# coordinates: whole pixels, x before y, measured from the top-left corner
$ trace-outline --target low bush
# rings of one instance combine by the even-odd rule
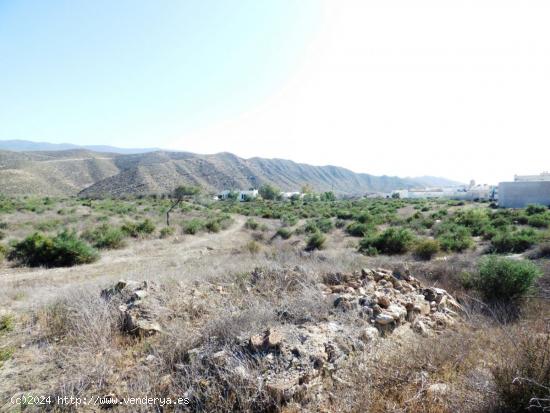
[[[170,227],[166,226],[168,227],[163,227],[160,231],[159,237],[163,239],[171,236],[175,233],[175,229],[172,227]]]
[[[436,233],[436,237],[440,245],[442,250],[446,251],[461,252],[472,247],[474,243],[469,229],[460,225],[449,223],[451,224],[444,224],[438,227],[435,232]]]
[[[321,232],[325,233],[329,233],[334,228],[334,224],[330,218],[319,218],[314,221],[316,226]]]
[[[520,253],[525,251],[537,242],[539,238],[538,234],[532,229],[522,229],[515,231],[508,231],[506,230],[498,232],[495,236],[492,237],[490,251],[497,253]]]
[[[529,216],[527,223],[528,225],[537,228],[547,228],[549,225],[550,217],[546,214],[537,214]]]
[[[91,243],[95,248],[102,249],[115,249],[123,247],[125,244],[125,233],[121,229],[113,227],[105,223],[96,228],[85,231],[81,237]]]
[[[346,227],[346,231],[349,235],[357,237],[364,237],[368,234],[374,232],[374,228],[372,225],[363,223],[356,222],[352,222]]]
[[[122,225],[121,230],[126,234],[130,236],[135,238],[152,234],[156,228],[154,224],[150,219],[146,218],[146,219],[140,222],[127,222]]]
[[[57,267],[70,266],[93,262],[98,258],[97,252],[88,244],[76,236],[74,232],[64,231],[52,238],[41,233],[36,233],[15,244],[9,255],[9,259],[17,262],[21,265],[34,266]]]
[[[194,235],[195,234],[202,230],[205,226],[205,222],[199,219],[192,219],[183,223],[183,232],[186,234]]]
[[[481,293],[484,299],[490,302],[500,302],[507,303],[512,302],[520,298],[530,291],[536,279],[542,275],[541,270],[533,263],[526,261],[522,261],[493,256],[489,256],[481,261],[478,272],[473,275],[472,282],[473,286]]]
[[[282,217],[281,216],[281,221],[282,225],[287,226],[293,226],[297,224],[298,220],[297,216],[293,215],[286,215]]]
[[[438,253],[440,248],[439,244],[436,240],[430,239],[425,239],[418,241],[414,248],[414,255],[418,258],[422,260],[426,260],[426,261],[430,260]]]
[[[390,227],[381,234],[373,236],[368,236],[362,239],[359,246],[359,251],[362,252],[371,254],[377,251],[377,252],[390,255],[406,253],[414,240],[414,236],[410,230],[403,228]]]
[[[15,351],[14,347],[3,347],[5,348],[0,348],[0,367],[2,367],[4,362],[7,361],[12,358],[13,354]]]
[[[531,204],[526,207],[525,211],[527,215],[531,215],[540,214],[545,212],[549,210],[548,209],[546,206],[537,204]]]
[[[277,230],[276,235],[280,237],[285,240],[290,238],[292,235],[292,231],[287,228],[283,227]]]
[[[15,323],[15,321],[13,315],[9,314],[4,314],[4,315],[0,317],[0,334],[13,331]]]
[[[326,241],[326,236],[324,235],[320,232],[316,232],[309,237],[307,241],[306,249],[307,251],[311,251],[319,249],[323,249]]]
[[[0,244],[0,263],[2,263],[4,259],[8,254],[8,249],[4,244]]]
[[[221,215],[216,215],[209,218],[206,222],[204,227],[207,231],[215,233],[219,232],[224,229],[228,228],[232,221],[232,219],[229,215],[225,214],[219,214]]]
[[[245,223],[245,228],[253,230],[255,230],[259,227],[259,223],[252,218],[249,218]]]

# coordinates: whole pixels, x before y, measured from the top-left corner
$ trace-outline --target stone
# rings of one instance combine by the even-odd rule
[[[162,332],[161,326],[156,322],[142,319],[138,319],[135,323],[135,328],[134,333],[143,336],[147,336]]]
[[[380,295],[377,299],[377,302],[379,306],[383,308],[387,308],[390,306],[391,302],[388,296],[384,295]]]
[[[256,351],[260,351],[263,347],[264,342],[264,338],[263,334],[257,334],[250,337],[249,344],[251,350]]]
[[[134,300],[141,300],[148,296],[148,292],[144,290],[136,290],[138,291],[134,291],[132,298]]]
[[[375,340],[379,337],[379,332],[377,328],[371,326],[367,326],[361,333],[359,338],[364,342],[367,343],[371,342]]]
[[[378,324],[383,325],[387,325],[395,322],[395,320],[392,314],[382,313],[380,314],[378,314],[375,318],[375,322]]]
[[[448,393],[449,391],[449,387],[447,384],[443,383],[434,383],[427,388],[426,392],[427,396],[432,397],[442,396]]]
[[[418,319],[417,319],[413,322],[412,327],[413,331],[423,336],[427,336],[428,334],[428,330],[426,326],[422,320]]]
[[[268,348],[273,349],[279,349],[281,346],[283,341],[283,337],[279,331],[275,330],[270,330],[272,329],[268,330],[266,343]]]
[[[387,311],[388,314],[391,315],[396,322],[400,322],[405,321],[405,319],[407,315],[407,311],[405,307],[398,304],[392,304],[388,306]]]
[[[354,307],[348,298],[343,296],[338,296],[335,300],[333,304],[334,307],[339,309],[345,312],[349,311]]]

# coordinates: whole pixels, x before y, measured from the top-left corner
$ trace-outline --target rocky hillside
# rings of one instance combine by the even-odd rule
[[[257,187],[262,184],[269,183],[288,191],[300,189],[304,184],[308,184],[318,191],[334,190],[337,194],[354,195],[374,191],[390,191],[394,189],[418,186],[417,181],[395,177],[360,174],[335,166],[313,166],[280,159],[265,159],[259,158],[243,159],[229,153],[202,155],[183,152],[170,152],[160,151],[137,154],[102,153],[79,149],[59,151],[40,151],[22,152],[0,151],[0,186],[2,193],[10,195],[34,194],[39,195],[76,195],[96,197],[168,192],[178,185],[185,184],[199,185],[211,191],[225,189]]]

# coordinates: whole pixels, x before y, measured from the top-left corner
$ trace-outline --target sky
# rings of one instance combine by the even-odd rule
[[[512,179],[514,174],[535,174],[550,168],[550,2],[525,0],[414,0],[371,1],[367,0],[199,0],[164,1],[124,0],[12,1],[0,0],[0,139],[24,139],[57,143],[104,144],[125,147],[157,147],[201,153],[231,152],[244,157],[283,158],[316,165],[336,165],[371,174],[406,176],[435,175],[466,182],[492,183]]]

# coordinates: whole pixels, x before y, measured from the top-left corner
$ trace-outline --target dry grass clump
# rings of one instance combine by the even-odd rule
[[[481,339],[478,333],[464,329],[433,337],[417,338],[399,343],[385,342],[375,350],[375,356],[353,360],[348,367],[347,374],[333,392],[334,396],[332,410],[355,412],[424,412],[429,413],[478,412],[487,406],[490,389],[487,384],[488,371],[479,364],[479,358],[482,353]]]
[[[495,385],[496,396],[495,401],[495,411],[502,412],[522,412],[526,411],[541,412],[550,410],[550,326],[544,325],[542,320],[537,322],[511,327],[506,335],[510,338],[504,342],[496,363],[491,369]]]

